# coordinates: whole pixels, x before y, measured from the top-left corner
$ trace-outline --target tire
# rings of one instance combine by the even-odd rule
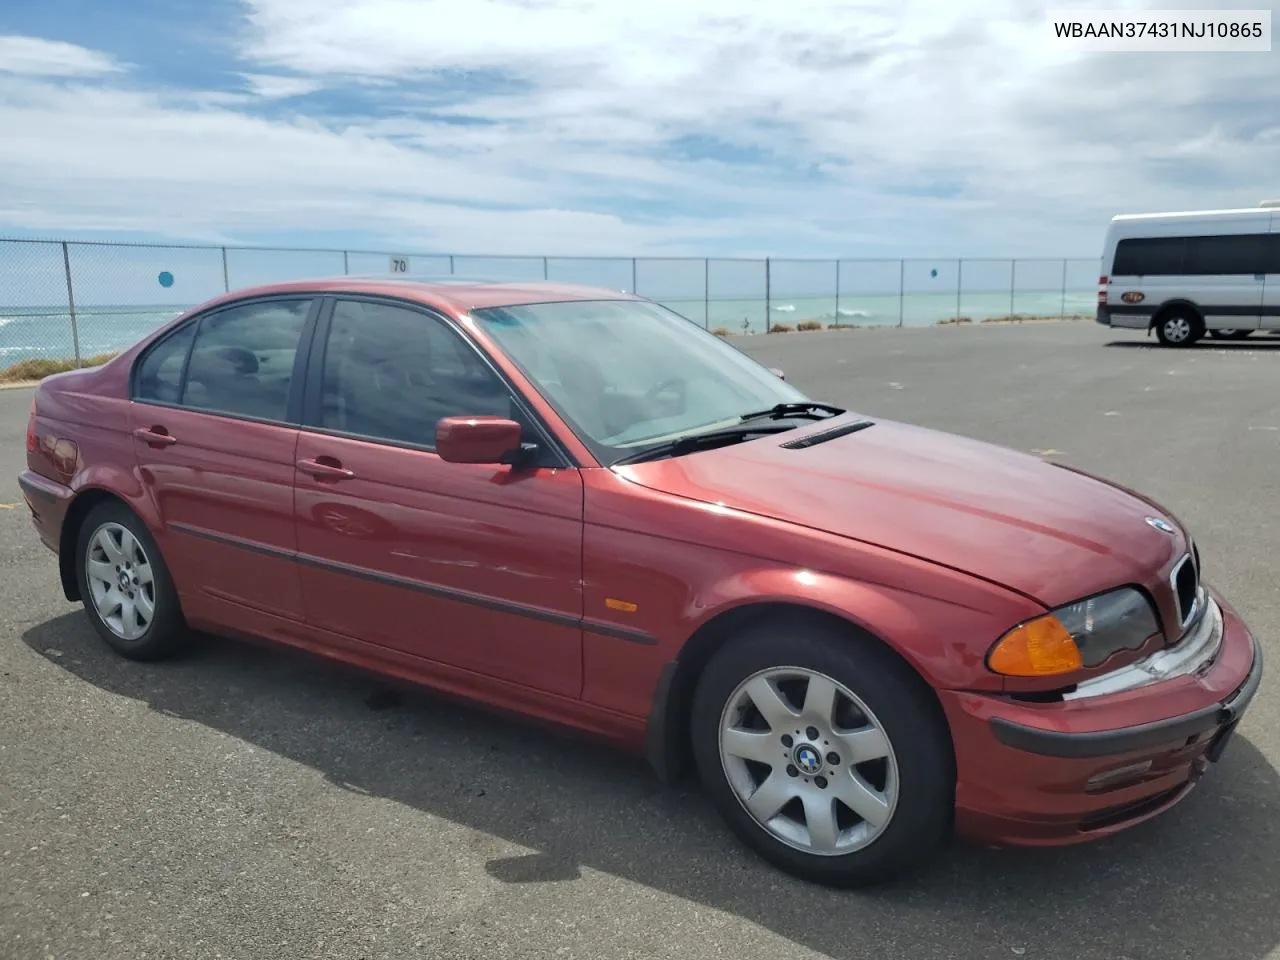
[[[911,669],[871,637],[806,618],[766,621],[729,640],[713,657],[699,678],[692,707],[691,732],[695,762],[712,801],[733,832],[765,860],[791,875],[828,886],[852,887],[885,881],[925,863],[949,837],[954,817],[954,762],[950,734],[932,693]],[[836,724],[824,721],[833,711],[813,709],[805,700],[812,694],[817,705],[836,690]],[[847,797],[869,817],[860,817],[843,801]],[[742,753],[763,757],[765,762],[741,760]],[[850,764],[851,755],[868,757],[883,756]],[[765,814],[750,813],[749,803]]]
[[[141,520],[122,502],[110,499],[94,506],[84,519],[76,538],[76,569],[82,601],[91,623],[105,643],[118,653],[132,660],[149,661],[169,657],[183,650],[191,641],[174,587],[158,546]],[[116,582],[111,586],[95,573],[105,574]]]
[[[1222,329],[1218,330],[1207,330],[1208,334],[1215,339],[1238,340],[1243,340],[1249,337],[1253,331],[1251,330],[1229,329]]]
[[[1163,346],[1184,347],[1192,345],[1204,336],[1205,328],[1202,320],[1198,315],[1188,309],[1173,309],[1161,316],[1155,323],[1156,335]]]

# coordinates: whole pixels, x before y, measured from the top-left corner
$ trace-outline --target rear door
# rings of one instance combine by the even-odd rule
[[[307,621],[316,627],[358,641],[547,692],[576,697],[581,690],[582,542],[583,485],[579,471],[551,446],[532,416],[478,351],[443,318],[408,304],[350,297],[337,299],[321,326],[310,374],[303,430],[297,447],[296,506],[300,568]],[[443,416],[498,415],[524,421],[528,439],[538,442],[547,459],[533,468],[447,463],[434,453],[435,425]]]
[[[284,297],[236,303],[196,317],[151,347],[135,371],[131,417],[139,473],[162,521],[163,550],[189,617],[270,635],[270,617],[299,622],[303,616],[301,587],[294,557],[293,481],[302,375],[319,300],[305,297]]]

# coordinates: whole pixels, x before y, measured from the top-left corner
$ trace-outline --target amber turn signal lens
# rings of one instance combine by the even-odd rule
[[[1056,616],[1048,615],[1023,624],[1006,634],[994,647],[988,657],[988,665],[993,671],[1007,676],[1036,677],[1069,673],[1082,668],[1081,653],[1070,634]]]

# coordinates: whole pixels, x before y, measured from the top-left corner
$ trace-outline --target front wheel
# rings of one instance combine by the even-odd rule
[[[802,619],[763,624],[727,642],[706,667],[695,694],[692,719],[693,748],[700,775],[720,813],[740,839],[775,866],[802,879],[835,886],[852,886],[883,881],[928,859],[949,835],[954,807],[954,766],[949,735],[930,692],[909,668],[871,638]]]

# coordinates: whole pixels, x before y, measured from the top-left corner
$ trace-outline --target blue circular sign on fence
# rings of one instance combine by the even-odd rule
[[[937,269],[935,268],[930,270],[930,275],[933,279],[937,277]]]
[[[161,271],[158,276],[158,281],[161,286],[167,288],[172,286],[174,282],[174,276],[168,271]]]

